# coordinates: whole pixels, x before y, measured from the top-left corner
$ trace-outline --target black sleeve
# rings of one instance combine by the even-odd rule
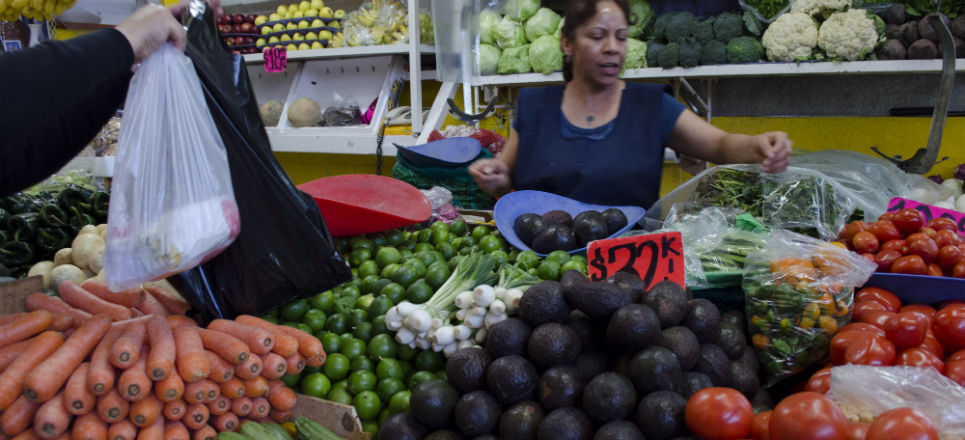
[[[78,153],[98,132],[123,102],[131,75],[130,70],[133,60],[133,51],[126,39],[120,32],[113,29],[104,29],[63,42],[48,42],[32,48],[0,55],[0,96],[5,96],[0,119],[0,196],[20,190],[45,178],[55,172]]]

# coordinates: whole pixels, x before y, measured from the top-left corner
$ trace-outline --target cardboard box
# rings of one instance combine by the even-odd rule
[[[8,315],[27,311],[24,304],[25,299],[29,294],[43,291],[43,279],[40,275],[28,278],[4,283],[0,283],[0,314]]]

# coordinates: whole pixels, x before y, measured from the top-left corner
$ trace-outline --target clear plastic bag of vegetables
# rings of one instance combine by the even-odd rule
[[[839,246],[785,230],[774,230],[763,250],[750,254],[746,260],[742,286],[745,293],[745,310],[752,344],[765,370],[769,384],[774,384],[817,363],[823,362],[827,356],[830,339],[839,327],[849,322],[855,287],[863,285],[876,268],[875,264]]]

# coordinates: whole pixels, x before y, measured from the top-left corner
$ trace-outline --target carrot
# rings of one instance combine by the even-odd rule
[[[240,315],[234,319],[236,322],[261,328],[271,331],[275,338],[275,344],[271,351],[279,354],[284,357],[289,357],[298,352],[299,344],[297,339],[278,328],[279,326],[263,319],[252,315]]]
[[[130,408],[130,403],[119,394],[115,387],[107,393],[99,397],[96,406],[96,413],[99,418],[105,422],[110,423],[115,423],[127,418]]]
[[[250,357],[243,363],[235,366],[235,375],[242,379],[251,379],[260,375],[263,367],[262,362],[260,357],[254,355]]]
[[[52,398],[72,373],[95,347],[110,327],[111,318],[106,315],[96,315],[84,323],[49,357],[26,376],[23,383],[23,394],[32,401],[41,403]]]
[[[169,402],[181,399],[184,392],[185,386],[182,378],[177,374],[172,374],[155,383],[154,386],[155,395],[163,402]]]
[[[306,365],[306,361],[304,357],[301,353],[296,353],[292,356],[286,358],[286,374],[298,374],[304,369]]]
[[[274,345],[274,337],[270,331],[260,328],[225,319],[216,319],[209,323],[208,328],[212,330],[222,331],[236,337],[248,345],[251,351],[256,354],[263,354],[271,351]]]
[[[108,427],[107,423],[99,418],[96,414],[92,412],[76,418],[71,429],[71,440],[106,440],[108,433]]]
[[[8,324],[27,315],[27,312],[18,312],[20,313],[15,313],[4,315],[0,315],[0,326]]]
[[[28,429],[33,422],[36,413],[40,405],[30,401],[21,395],[8,407],[0,415],[0,427],[7,436],[14,436]]]
[[[252,399],[252,408],[249,414],[252,418],[263,418],[268,417],[269,413],[270,407],[269,401],[263,397],[257,397]]]
[[[58,285],[58,292],[63,300],[69,305],[93,314],[105,314],[116,320],[123,320],[130,319],[132,316],[130,309],[124,306],[112,303],[104,300],[91,293],[72,280],[67,280]]]
[[[270,418],[277,423],[282,423],[292,421],[292,412],[289,410],[281,410],[273,408],[270,411]]]
[[[163,405],[162,414],[169,420],[180,420],[183,416],[186,410],[186,404],[183,400],[179,399],[173,401],[167,402]]]
[[[32,293],[25,298],[25,305],[26,309],[31,311],[42,310],[46,310],[52,313],[71,315],[73,322],[76,326],[90,318],[94,315],[76,308],[64,302],[61,298],[48,295],[41,293]]]
[[[262,375],[269,379],[279,379],[286,373],[288,366],[286,359],[279,354],[271,352],[260,356],[263,364]]]
[[[245,396],[253,398],[264,396],[268,390],[268,383],[266,379],[260,375],[250,380],[244,380],[243,382],[245,386]]]
[[[120,291],[113,291],[108,288],[106,282],[100,280],[88,279],[80,284],[80,287],[86,290],[92,294],[108,302],[126,307],[136,307],[141,304],[143,300],[144,292],[138,287],[127,289]]]
[[[307,359],[310,359],[319,356],[324,355],[324,349],[322,343],[314,336],[302,330],[293,327],[282,325],[276,325],[279,330],[284,333],[297,339],[299,352]]]
[[[252,408],[252,402],[250,398],[244,397],[239,397],[231,401],[231,412],[235,414],[240,417],[245,417],[251,412]]]
[[[192,436],[192,440],[214,440],[217,435],[217,431],[211,426],[206,424],[200,428],[193,431]]]
[[[176,363],[178,371],[182,378],[188,383],[194,382],[205,378],[210,374],[210,362],[203,346],[202,340],[195,328],[186,327],[178,327],[174,329],[174,334],[176,349]]]
[[[162,402],[149,393],[145,398],[135,402],[130,406],[129,419],[137,426],[143,428],[153,424],[154,420],[158,418],[161,414],[163,406]]]
[[[187,326],[196,328],[200,326],[192,319],[182,315],[170,315],[165,318],[174,330],[179,327]]]
[[[6,347],[0,348],[0,371],[5,369],[30,346],[36,337],[8,345]]]
[[[109,358],[112,365],[120,369],[126,369],[133,365],[138,359],[142,345],[145,341],[146,335],[146,326],[141,320],[127,324],[120,336],[115,342],[111,349]]]
[[[163,379],[173,372],[176,354],[172,328],[163,317],[155,316],[147,321],[146,327],[148,339],[151,347],[150,354],[147,361],[147,369],[152,380],[157,381]]]
[[[244,342],[228,333],[200,328],[197,330],[201,338],[205,348],[219,355],[232,364],[237,365],[246,361],[250,357],[249,348]]]
[[[30,340],[31,345],[0,374],[0,411],[4,411],[20,397],[23,380],[39,365],[63,345],[63,338],[59,332],[47,331]]]
[[[105,394],[114,386],[115,376],[114,368],[110,362],[110,351],[116,341],[120,336],[125,328],[117,327],[113,326],[109,329],[93,351],[90,358],[90,365],[87,376],[87,388],[93,395],[98,396]]]
[[[163,438],[166,440],[190,440],[190,433],[183,423],[179,421],[167,421],[164,426]]]
[[[207,396],[207,388],[205,384],[205,380],[202,380],[191,383],[185,385],[185,389],[183,397],[186,403],[190,404],[203,403]]]
[[[130,421],[126,419],[110,425],[107,432],[107,440],[135,440],[137,433],[137,428]]]
[[[306,360],[306,366],[313,367],[319,367],[323,366],[325,362],[327,357],[325,353],[320,355]]]
[[[74,320],[72,316],[68,314],[58,313],[53,313],[53,319],[51,325],[51,329],[57,331],[64,331],[72,328],[74,324]]]
[[[267,397],[273,408],[275,408],[283,411],[287,411],[294,407],[296,400],[296,396],[293,390],[285,385],[281,380],[269,380]]]
[[[170,314],[166,308],[154,297],[145,293],[143,297],[144,298],[143,302],[134,309],[146,315],[155,315],[165,317]]]
[[[221,384],[221,395],[226,397],[230,399],[236,399],[245,396],[246,389],[244,384],[242,380],[238,378],[233,378]]]
[[[144,283],[142,287],[146,293],[153,297],[165,307],[170,314],[175,315],[183,315],[192,308],[186,301],[162,287],[151,283]]]
[[[152,424],[145,426],[140,429],[137,436],[137,440],[164,440],[164,429],[165,423],[164,419],[160,417],[156,417]]]
[[[239,418],[234,414],[230,412],[226,412],[214,418],[214,426],[216,430],[221,431],[234,431],[238,429],[239,423]]]
[[[206,394],[205,403],[209,403],[214,401],[218,399],[221,395],[221,389],[220,385],[210,380],[205,380],[206,390],[207,396]]]
[[[136,362],[122,372],[118,379],[117,388],[122,397],[132,402],[141,400],[150,395],[152,382],[148,377],[146,371],[146,362],[149,349],[148,345],[144,344],[141,348],[141,353]]]
[[[86,380],[90,365],[88,362],[84,362],[71,374],[65,386],[63,399],[64,405],[69,413],[73,415],[82,415],[92,411],[96,402],[96,398],[88,389],[86,385]]]
[[[206,351],[211,369],[209,374],[209,378],[218,383],[223,383],[233,378],[235,374],[234,370],[234,366],[220,356],[210,351]]]
[[[147,320],[151,318],[151,316],[145,315],[140,315],[138,316],[132,316],[132,318],[124,320],[115,320],[112,324],[112,326],[119,327],[125,327],[130,324],[135,322],[139,322],[146,323]]]
[[[27,313],[23,316],[7,324],[0,327],[0,347],[4,347],[11,344],[27,339],[50,328],[53,320],[53,314],[45,310],[40,310]]]
[[[8,437],[0,433],[0,439],[7,440],[39,440],[40,438],[32,429],[28,429],[12,437]]]
[[[67,409],[64,398],[64,393],[60,392],[51,399],[41,405],[38,409],[34,417],[33,423],[36,434],[42,438],[52,438],[66,432],[74,416]]]
[[[184,417],[183,416],[182,421],[189,429],[201,429],[207,422],[210,415],[209,411],[206,405],[199,402],[198,404],[188,405],[186,409]]]

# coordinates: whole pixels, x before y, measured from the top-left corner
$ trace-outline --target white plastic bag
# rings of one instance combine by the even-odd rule
[[[105,254],[105,278],[110,290],[121,290],[187,270],[214,256],[229,245],[240,231],[240,219],[234,195],[225,147],[206,104],[199,79],[189,58],[168,43],[145,60],[132,80],[125,104],[125,119],[120,135],[110,203]]]

